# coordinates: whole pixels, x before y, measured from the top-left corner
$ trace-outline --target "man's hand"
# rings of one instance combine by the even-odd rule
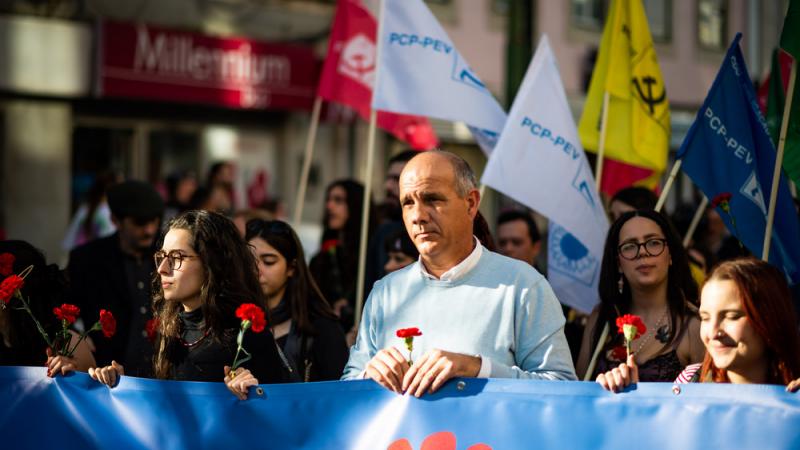
[[[405,374],[402,386],[402,390],[418,398],[426,391],[433,393],[448,380],[455,377],[475,377],[480,373],[481,361],[480,357],[448,352],[436,349],[431,349],[415,362]]]
[[[366,377],[372,379],[388,389],[400,394],[404,392],[402,388],[403,384],[403,379],[409,369],[409,365],[405,358],[395,346],[380,350],[366,365],[365,370]]]

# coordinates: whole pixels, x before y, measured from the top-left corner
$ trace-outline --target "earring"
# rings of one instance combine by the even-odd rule
[[[714,336],[714,337],[718,339],[723,337],[724,336],[724,332],[723,334],[722,330],[717,330],[717,331]]]
[[[624,283],[624,278],[622,273],[620,273],[620,277],[618,281],[618,290],[619,294],[622,294],[623,293]]]

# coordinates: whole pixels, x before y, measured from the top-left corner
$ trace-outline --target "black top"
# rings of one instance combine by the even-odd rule
[[[224,380],[224,366],[231,366],[237,349],[236,340],[239,328],[228,328],[219,339],[205,332],[205,324],[201,308],[188,313],[179,313],[183,328],[182,341],[177,344],[174,361],[172,379],[180,381],[196,381],[219,382]],[[284,382],[281,367],[281,363],[273,337],[269,330],[265,329],[261,334],[248,330],[245,335],[242,346],[252,355],[252,359],[241,365],[250,370],[261,384]]]
[[[333,319],[320,317],[313,320],[312,324],[316,333],[312,336],[303,334],[292,324],[289,333],[277,340],[292,367],[294,374],[290,381],[326,381],[339,380],[348,359],[349,353],[344,334],[338,322]]]

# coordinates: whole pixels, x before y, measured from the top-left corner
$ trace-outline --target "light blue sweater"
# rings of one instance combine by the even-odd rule
[[[419,261],[376,282],[366,303],[356,342],[352,348],[342,379],[358,378],[369,360],[381,349],[395,346],[405,355],[409,354],[403,341],[394,334],[398,328],[419,327],[423,335],[414,339],[413,359],[419,358],[426,351],[433,348],[491,359],[491,378],[559,379],[576,380],[575,373],[563,328],[565,321],[561,308],[547,280],[530,265],[489,251],[484,248],[477,266],[455,281],[443,281],[423,277]]]

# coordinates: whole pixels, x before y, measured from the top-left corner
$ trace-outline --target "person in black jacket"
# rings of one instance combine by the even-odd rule
[[[246,239],[255,255],[259,271],[259,280],[262,291],[266,296],[270,310],[271,328],[287,363],[292,381],[315,381],[338,380],[348,359],[348,350],[343,333],[337,319],[312,277],[306,264],[303,249],[298,237],[291,227],[284,222],[253,219],[246,223]]]
[[[159,231],[164,204],[159,194],[149,184],[139,181],[127,181],[110,187],[107,196],[108,202],[117,232],[109,237],[98,239],[74,249],[70,255],[68,269],[70,284],[70,300],[82,310],[82,317],[91,319],[99,316],[100,309],[109,309],[117,320],[117,333],[110,339],[97,339],[94,343],[96,347],[95,359],[99,365],[107,365],[114,359],[121,362],[132,376],[150,376],[152,345],[146,338],[145,326],[151,315],[150,283],[155,267],[153,261],[154,243]]]
[[[155,253],[157,272],[153,279],[153,304],[154,316],[157,321],[153,370],[156,378],[184,381],[225,381],[229,389],[240,399],[246,398],[248,387],[260,383],[283,382],[280,359],[274,338],[268,329],[258,333],[254,328],[246,332],[242,347],[253,357],[234,373],[229,368],[237,352],[237,338],[241,321],[235,313],[242,304],[252,303],[263,310],[267,306],[259,285],[254,257],[231,220],[219,214],[205,211],[187,211],[169,222],[160,250]],[[124,374],[124,367],[112,360],[112,365],[88,371],[91,377],[110,386],[115,385],[118,377]]]

